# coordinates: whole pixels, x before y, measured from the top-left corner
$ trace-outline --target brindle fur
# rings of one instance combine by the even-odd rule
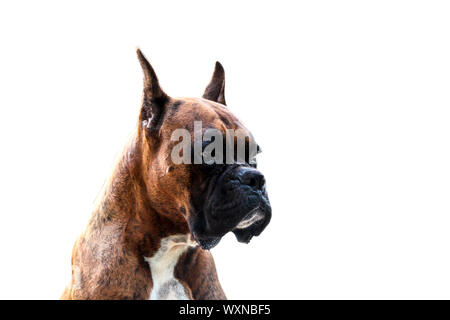
[[[213,78],[205,93],[205,98],[170,98],[162,91],[152,68],[138,50],[138,55],[145,73],[144,91],[140,116],[135,132],[124,149],[113,171],[100,196],[87,227],[75,243],[72,256],[72,279],[62,295],[61,299],[148,299],[152,288],[151,270],[144,257],[151,257],[158,249],[162,238],[172,235],[189,233],[188,219],[191,212],[191,192],[193,181],[193,172],[189,165],[173,165],[169,157],[172,147],[176,142],[170,140],[172,130],[179,128],[185,128],[191,131],[195,119],[225,132],[226,128],[245,129],[223,104],[225,100],[223,95],[224,87],[223,68],[217,63]],[[196,247],[185,252],[179,260],[175,270],[175,276],[185,286],[193,299],[225,299],[225,295],[218,280],[213,259],[209,251]],[[148,103],[156,119],[157,133],[149,131],[143,124],[149,111]],[[164,104],[164,109],[155,112],[155,103]],[[222,102],[217,103],[206,98]]]

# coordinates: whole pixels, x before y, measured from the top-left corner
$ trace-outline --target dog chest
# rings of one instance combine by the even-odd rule
[[[143,257],[149,264],[152,276],[153,286],[149,299],[152,300],[189,300],[189,295],[184,287],[174,276],[174,270],[180,257],[188,248],[197,245],[190,239],[190,235],[177,234],[161,239],[161,245],[157,252],[151,257]]]

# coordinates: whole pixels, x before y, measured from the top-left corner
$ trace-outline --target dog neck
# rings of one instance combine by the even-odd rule
[[[168,215],[156,209],[160,206],[151,197],[146,180],[149,172],[145,171],[143,158],[147,157],[143,139],[134,134],[130,139],[115,165],[111,176],[105,183],[95,207],[91,222],[104,227],[109,226],[117,226],[124,235],[125,239],[141,253],[146,256],[151,256],[157,251],[162,239],[175,234],[190,234],[189,228],[185,219],[179,211]]]

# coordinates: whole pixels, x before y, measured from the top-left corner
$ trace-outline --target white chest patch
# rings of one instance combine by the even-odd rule
[[[191,240],[190,235],[177,234],[162,239],[160,249],[151,257],[143,257],[149,264],[152,276],[153,286],[150,296],[150,300],[188,300],[189,296],[183,286],[174,276],[174,269],[180,257],[189,247],[193,247],[197,245],[194,241]]]

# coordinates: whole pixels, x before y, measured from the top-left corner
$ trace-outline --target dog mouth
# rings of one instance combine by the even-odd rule
[[[252,238],[260,235],[265,228],[269,223],[271,219],[271,206],[266,206],[264,207],[258,207],[247,214],[236,226],[232,231],[239,242],[244,243],[249,243]]]
[[[264,218],[264,214],[263,214],[258,205],[258,207],[252,210],[236,225],[235,229],[245,229],[249,227],[255,223],[263,219]]]
[[[223,231],[223,234],[212,235],[200,234],[193,232],[193,237],[204,250],[209,250],[218,245],[224,235],[229,232],[233,233],[238,241],[242,243],[249,243],[252,238],[259,235],[264,230],[271,218],[271,207],[258,206],[249,212],[237,223],[234,226]]]

